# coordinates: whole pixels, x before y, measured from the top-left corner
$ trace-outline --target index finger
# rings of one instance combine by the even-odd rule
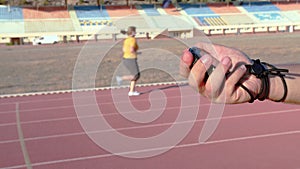
[[[188,77],[190,72],[190,68],[189,68],[193,61],[193,57],[191,53],[187,50],[185,50],[181,58],[180,65],[180,73],[183,77],[187,78]]]

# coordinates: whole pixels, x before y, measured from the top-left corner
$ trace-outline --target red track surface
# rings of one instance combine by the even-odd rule
[[[268,102],[257,102],[253,104],[233,105],[226,105],[221,120],[212,136],[204,143],[199,143],[198,139],[212,104],[200,97],[198,115],[194,122],[193,127],[176,147],[165,147],[167,152],[149,158],[130,158],[122,156],[126,154],[151,153],[164,148],[159,146],[155,149],[147,148],[134,152],[121,152],[117,155],[104,149],[91,139],[79,122],[79,118],[89,119],[91,130],[95,133],[109,133],[115,131],[134,138],[147,138],[158,135],[173,126],[181,108],[181,99],[185,99],[191,104],[182,108],[182,113],[189,113],[193,110],[195,100],[188,100],[199,96],[187,86],[176,87],[154,86],[137,88],[146,94],[130,98],[130,102],[137,110],[123,110],[128,114],[145,115],[150,108],[163,113],[158,118],[148,123],[143,124],[130,121],[121,116],[116,108],[116,104],[126,109],[127,101],[122,102],[122,97],[127,98],[127,89],[121,89],[78,92],[76,96],[71,93],[4,98],[0,100],[0,168],[34,168],[43,169],[47,168],[98,169],[165,169],[169,168],[176,169],[254,169],[291,169],[300,168],[300,122],[300,106]],[[92,110],[83,114],[75,113],[82,108],[86,110],[94,106],[92,96],[95,96],[98,107],[104,117],[114,130],[94,131],[98,122],[98,118]],[[127,143],[121,143],[116,140],[107,140],[118,144],[126,150]],[[78,105],[72,97],[81,96],[82,102]],[[166,104],[160,108],[152,108],[162,103]]]

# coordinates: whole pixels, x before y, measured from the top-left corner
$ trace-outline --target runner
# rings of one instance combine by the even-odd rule
[[[135,90],[136,82],[140,77],[140,73],[139,68],[137,61],[137,55],[138,45],[135,37],[136,33],[136,27],[132,26],[129,26],[127,32],[123,31],[120,32],[125,33],[129,36],[125,39],[125,40],[123,44],[123,61],[122,61],[125,67],[129,70],[130,74],[131,75],[120,76],[122,77],[118,76],[116,78],[118,85],[122,85],[121,84],[123,80],[127,80],[131,81],[130,84],[130,88],[128,94],[128,96],[137,96],[141,94]]]

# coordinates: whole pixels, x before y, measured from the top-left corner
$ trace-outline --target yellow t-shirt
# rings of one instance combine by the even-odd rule
[[[137,58],[136,51],[138,50],[138,46],[135,38],[133,37],[127,37],[124,42],[123,45],[123,57],[127,59],[133,59]],[[133,47],[135,52],[131,52],[131,48]]]

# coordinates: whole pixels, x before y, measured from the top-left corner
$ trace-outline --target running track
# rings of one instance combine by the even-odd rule
[[[252,104],[234,105],[226,105],[219,123],[215,131],[205,143],[199,143],[198,139],[211,106],[209,102],[195,93],[189,86],[156,85],[140,87],[137,89],[145,93],[140,96],[130,98],[129,102],[122,101],[122,98],[127,98],[127,88],[75,92],[75,95],[69,92],[12,97],[5,97],[0,100],[0,168],[10,169],[8,168],[63,169],[254,169],[295,169],[300,168],[300,106],[268,102],[256,102]],[[98,145],[84,130],[79,119],[87,119],[90,125],[89,131],[93,134],[118,132],[133,138],[149,138],[160,134],[173,126],[181,108],[183,113],[189,114],[193,110],[196,97],[201,99],[196,100],[199,106],[198,115],[194,121],[184,121],[185,125],[194,122],[191,129],[175,147],[167,147],[147,148],[131,152],[126,152],[126,148],[130,143],[113,140],[105,140],[114,143],[118,146],[124,148],[124,152],[114,153]],[[121,116],[115,104],[123,107],[122,111],[130,115],[146,116],[154,112],[161,111],[160,116],[147,123],[141,123],[130,121]],[[104,117],[113,129],[102,131],[95,131],[99,117]],[[165,148],[169,151],[145,158],[130,158],[125,155],[152,153]],[[101,112],[101,116],[97,116],[91,107],[95,106],[92,101],[96,101],[96,105]],[[129,103],[137,109],[125,110]],[[191,105],[182,106],[182,99]],[[74,101],[74,97],[80,98],[81,102]],[[85,109],[86,114],[77,112]],[[148,110],[153,108],[153,112]],[[178,133],[182,132],[179,128]]]

